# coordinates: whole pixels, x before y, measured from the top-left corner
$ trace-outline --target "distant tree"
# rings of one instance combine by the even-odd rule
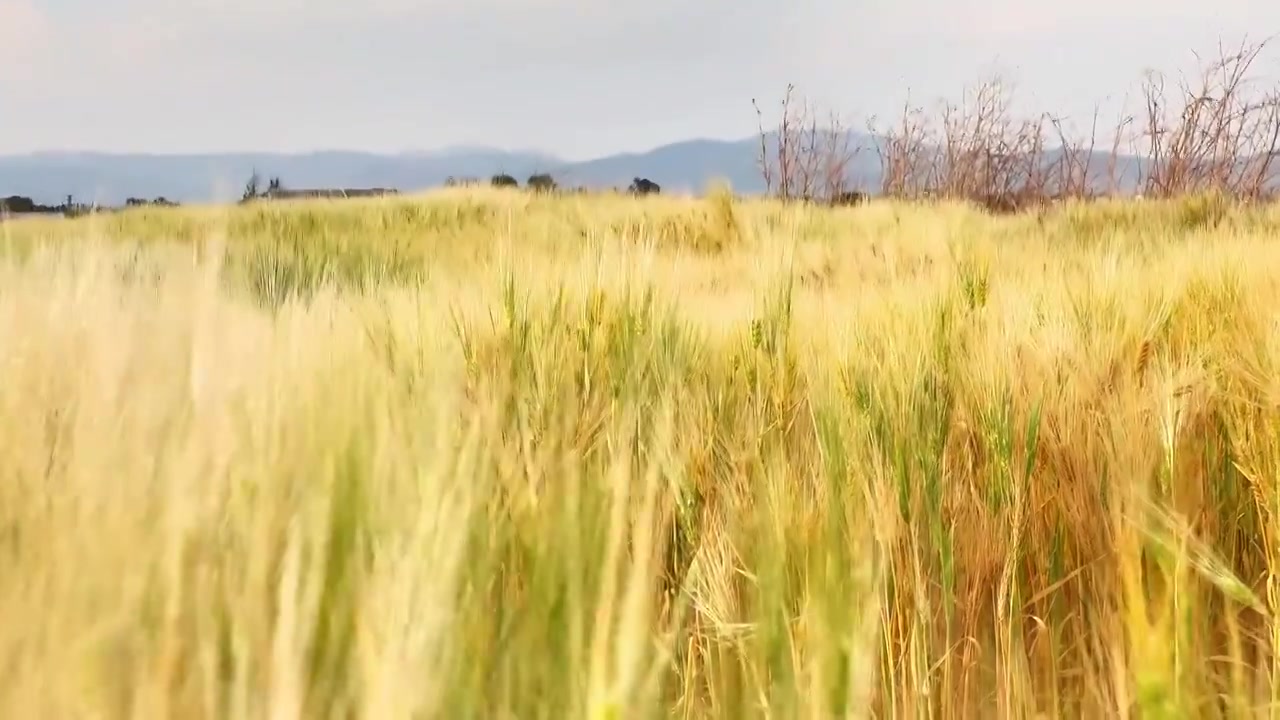
[[[639,195],[656,194],[660,193],[661,189],[659,185],[645,178],[636,177],[628,188],[628,192]]]
[[[491,184],[496,187],[518,187],[518,182],[512,175],[505,173],[495,174],[491,179]]]
[[[847,191],[838,193],[830,199],[830,204],[840,206],[849,206],[862,204],[868,200],[866,193],[855,191]]]
[[[557,186],[555,181],[549,173],[532,174],[528,179],[526,184],[528,188],[537,192],[550,192],[555,190]]]
[[[15,214],[24,213],[31,213],[35,212],[37,208],[36,204],[31,198],[23,196],[11,196],[6,198],[0,199],[0,211],[10,212]]]
[[[246,184],[241,200],[246,202],[257,198],[260,194],[260,177],[255,168]]]
[[[146,206],[169,207],[175,207],[179,204],[169,200],[164,196],[159,196],[152,200],[148,200],[144,198],[132,197],[127,198],[125,202],[125,207],[141,207]]]
[[[267,190],[268,195],[285,189],[279,176],[273,176],[269,181]]]

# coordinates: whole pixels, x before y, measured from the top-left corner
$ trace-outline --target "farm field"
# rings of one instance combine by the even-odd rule
[[[1241,718],[1272,715],[1280,689],[1280,206],[1236,207],[1210,196],[1167,201],[1070,203],[1037,212],[995,216],[961,204],[882,202],[838,209],[711,197],[544,196],[481,187],[388,199],[137,210],[73,220],[32,219],[0,224],[0,718],[1031,718]]]

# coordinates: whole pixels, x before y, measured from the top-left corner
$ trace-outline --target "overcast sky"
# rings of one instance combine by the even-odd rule
[[[1265,0],[578,0],[0,0],[0,153],[55,149],[173,152],[185,151],[355,149],[390,151],[474,144],[547,150],[573,160],[695,137],[739,138],[754,131],[753,96],[769,109],[788,82],[854,119],[891,112],[905,100],[954,96],[967,85],[997,70],[1016,83],[1021,102],[1087,119],[1095,104],[1133,91],[1146,66],[1177,71],[1193,62],[1191,50],[1214,51],[1219,39],[1233,43],[1280,32],[1280,2]],[[1277,76],[1280,44],[1261,70]]]

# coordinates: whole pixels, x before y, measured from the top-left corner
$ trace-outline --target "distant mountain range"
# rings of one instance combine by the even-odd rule
[[[391,187],[407,193],[443,185],[448,177],[486,179],[497,173],[508,173],[523,183],[530,174],[548,172],[563,186],[625,187],[637,176],[658,182],[666,192],[700,192],[717,179],[727,180],[736,192],[753,195],[766,189],[758,167],[759,137],[733,141],[697,139],[665,145],[645,152],[617,154],[581,162],[568,162],[540,152],[468,147],[434,151],[381,154],[347,151],[325,151],[300,154],[240,153],[167,155],[84,152],[48,152],[0,157],[0,197],[22,195],[44,203],[59,203],[71,195],[77,201],[119,206],[129,197],[152,198],[161,196],[177,202],[220,202],[238,199],[249,176],[256,170],[265,184],[268,178],[278,175],[287,188],[338,188]],[[859,149],[850,172],[852,183],[864,189],[879,187],[878,137],[851,132],[850,145]],[[1121,174],[1131,182],[1140,160],[1129,156],[1119,159]],[[1093,161],[1101,173],[1107,160],[1100,152]]]

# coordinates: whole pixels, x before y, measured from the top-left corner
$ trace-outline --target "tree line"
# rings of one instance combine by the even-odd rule
[[[535,173],[528,177],[525,184],[526,189],[539,193],[566,192],[549,173]],[[662,188],[659,184],[647,178],[635,177],[625,192],[635,195],[644,195],[659,194]],[[521,185],[513,175],[504,172],[492,175],[487,183],[493,187],[518,189]],[[486,184],[478,178],[449,176],[444,183],[446,187],[472,187]],[[588,192],[587,187],[579,186],[568,192],[583,194]]]
[[[144,206],[175,207],[179,204],[162,196],[151,199],[132,197],[127,198],[123,206],[115,207],[76,202],[73,195],[66,196],[64,202],[56,205],[48,205],[35,202],[32,198],[26,196],[13,195],[0,198],[0,216],[7,215],[61,215],[67,217],[76,217],[98,212],[118,210]]]
[[[262,177],[255,169],[242,189],[240,203],[277,199],[334,198],[374,197],[400,194],[395,188],[344,188],[296,189],[287,188],[279,176],[271,176],[264,186]],[[77,203],[70,194],[59,205],[48,205],[37,203],[30,197],[14,195],[0,199],[0,215],[58,215],[76,217],[92,213],[142,207],[176,207],[180,204],[162,196],[151,199],[129,197],[123,206],[114,207],[92,204]],[[526,182],[527,189],[541,193],[561,192],[561,188],[550,174],[539,173],[530,176]],[[637,177],[627,189],[630,194],[647,195],[660,193],[661,187],[650,179]],[[509,174],[499,173],[490,178],[491,186],[504,188],[519,188],[519,181]],[[449,188],[481,184],[475,180],[449,177],[444,184]],[[585,188],[577,188],[575,192],[586,192]]]

